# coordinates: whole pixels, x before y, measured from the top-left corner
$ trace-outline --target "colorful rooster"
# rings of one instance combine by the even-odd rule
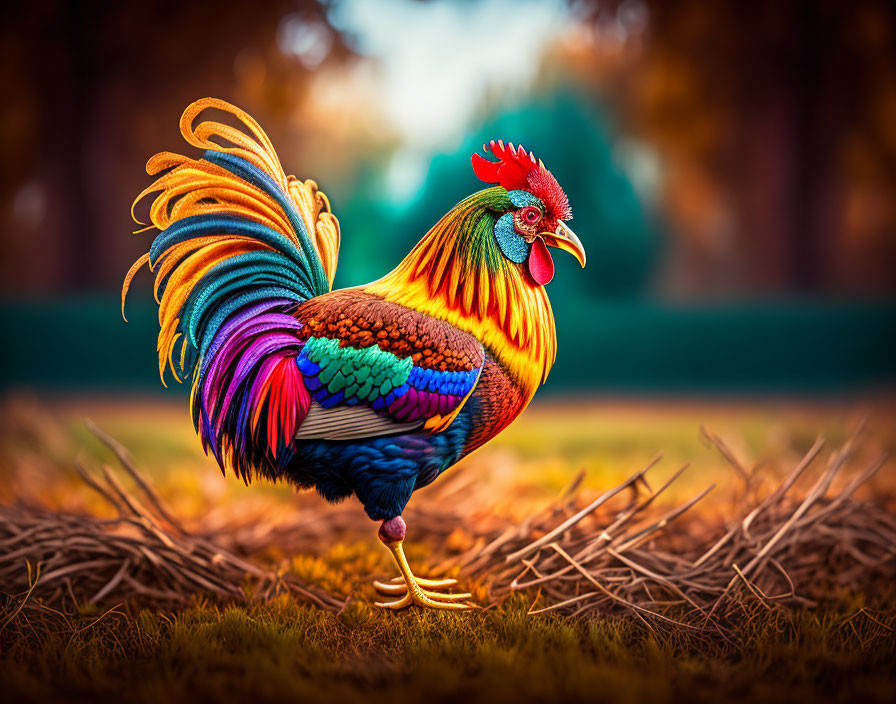
[[[191,411],[204,450],[246,482],[258,475],[313,489],[330,502],[355,494],[371,519],[382,522],[378,536],[393,554],[402,577],[374,586],[398,599],[377,605],[396,610],[412,604],[454,610],[470,608],[469,595],[446,592],[456,581],[415,578],[401,549],[407,528],[401,515],[412,494],[509,425],[525,409],[554,362],[556,345],[553,316],[545,288],[555,272],[548,246],[566,250],[585,265],[584,247],[564,222],[572,216],[567,197],[543,163],[523,148],[492,141],[487,147],[498,161],[472,155],[473,171],[488,186],[451,208],[394,270],[370,285],[331,291],[340,239],[339,225],[316,182],[286,175],[267,136],[249,115],[224,101],[203,98],[186,108],[179,125],[186,142],[205,151],[199,159],[163,152],[148,161],[147,172],[158,177],[136,200],[157,192],[150,209],[151,228],[159,230],[149,249],[126,274],[121,307],[134,274],[146,263],[154,274],[161,329],[158,342],[160,374],[169,367],[176,380],[192,376]],[[194,122],[208,108],[222,110],[240,123],[241,129],[214,121]]]

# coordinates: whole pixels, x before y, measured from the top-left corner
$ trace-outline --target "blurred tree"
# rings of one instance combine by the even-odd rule
[[[595,94],[614,111],[613,121],[659,154],[662,211],[676,231],[660,263],[663,292],[698,296],[781,291],[896,292],[896,9],[882,0],[741,3],[728,0],[577,0],[571,4],[582,25],[547,56],[533,94],[540,98],[491,121],[478,136],[512,135],[540,150],[569,190],[592,255],[587,280],[594,295],[626,295],[643,290],[657,254],[656,229],[641,211],[617,134],[611,149],[605,110],[592,107]],[[465,153],[454,158],[454,176],[438,185],[444,165],[432,165],[433,184],[400,226],[394,222],[380,185],[398,139],[377,115],[376,73],[344,71],[357,60],[327,17],[326,4],[313,0],[275,0],[250,6],[231,0],[127,4],[101,0],[91,3],[40,0],[8,10],[0,30],[0,71],[5,91],[0,110],[0,144],[5,161],[0,177],[0,293],[46,292],[114,286],[146,241],[128,238],[130,200],[148,181],[139,167],[152,152],[181,146],[174,127],[185,104],[202,95],[219,95],[248,109],[268,130],[288,170],[316,178],[330,196],[348,234],[340,283],[381,272],[380,261],[400,258],[412,241],[471,187]],[[551,98],[571,75],[588,98]],[[383,237],[383,229],[397,227],[407,241]]]
[[[343,195],[335,211],[339,219],[343,237],[340,247],[340,257],[334,284],[336,288],[359,285],[373,281],[384,275],[411,250],[400,235],[402,228],[398,222],[395,210],[387,204],[387,195],[383,187],[383,176],[388,164],[380,159],[362,158],[355,170],[356,174],[349,182],[341,184],[339,190]],[[424,233],[420,232],[413,243]]]
[[[577,57],[583,79],[615,99],[635,129],[659,147],[666,165],[665,202],[679,226],[685,251],[678,279],[699,289],[885,291],[896,290],[896,4],[875,0],[812,0],[752,2],[687,0],[671,3],[652,0],[594,0],[580,4],[595,41],[595,50]],[[627,62],[614,55],[616,71],[607,71],[607,48],[625,44]]]
[[[2,263],[0,290],[8,293],[113,286],[144,244],[125,236],[133,228],[127,215],[131,200],[149,182],[139,167],[154,152],[179,146],[174,128],[181,111],[190,101],[209,94],[239,103],[265,125],[275,143],[284,144],[291,115],[306,97],[313,69],[325,63],[339,63],[352,55],[337,32],[328,26],[324,9],[315,0],[280,0],[249,4],[234,1],[130,3],[106,1],[79,3],[49,0],[21,3],[6,12],[0,33],[0,70],[5,98],[0,107],[0,145],[5,161],[0,180],[0,240]]]

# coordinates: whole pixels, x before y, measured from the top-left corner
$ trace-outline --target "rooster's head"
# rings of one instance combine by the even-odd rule
[[[566,223],[572,216],[568,198],[554,176],[532,152],[528,152],[522,147],[493,140],[482,148],[492,153],[499,161],[489,161],[477,153],[472,154],[472,165],[476,176],[486,183],[497,184],[507,191],[510,207],[497,220],[493,231],[503,256],[516,264],[525,265],[535,282],[544,286],[552,279],[554,272],[553,260],[547,248],[551,246],[570,252],[584,268],[586,260],[583,245]]]

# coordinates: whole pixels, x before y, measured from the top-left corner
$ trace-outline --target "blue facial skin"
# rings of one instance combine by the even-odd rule
[[[516,263],[523,263],[528,257],[530,246],[523,237],[517,233],[514,225],[512,213],[506,213],[497,220],[494,230],[497,241],[502,252],[507,259]],[[543,213],[544,207],[542,201],[525,190],[514,190],[507,192],[511,203],[518,208],[533,206],[539,208]]]
[[[534,206],[543,211],[544,207],[542,201],[527,191],[521,190],[508,191],[508,196],[512,204],[518,208],[521,208],[527,206]]]
[[[505,213],[496,222],[494,230],[497,241],[502,252],[507,259],[516,263],[522,263],[527,259],[529,251],[529,246],[523,237],[517,233],[514,226],[512,213]]]

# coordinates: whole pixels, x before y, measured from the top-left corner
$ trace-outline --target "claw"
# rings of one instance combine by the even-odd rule
[[[391,610],[400,610],[415,604],[422,607],[444,610],[462,611],[477,608],[474,604],[468,603],[464,600],[471,598],[472,593],[445,593],[430,590],[446,589],[457,584],[457,580],[449,578],[441,579],[416,578],[411,571],[404,554],[401,540],[388,541],[383,540],[392,553],[402,575],[387,582],[374,581],[374,588],[382,594],[400,596],[397,600],[386,602],[375,602],[378,607]]]

